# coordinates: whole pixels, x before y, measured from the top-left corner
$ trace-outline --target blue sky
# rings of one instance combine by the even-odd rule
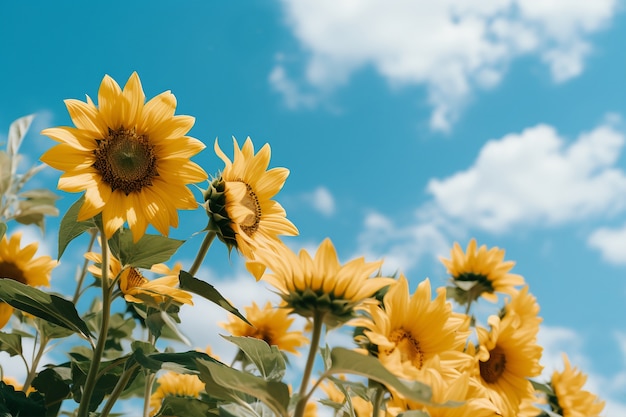
[[[0,52],[1,62],[0,139],[4,140],[11,121],[34,112],[37,116],[24,148],[33,163],[53,142],[37,133],[44,127],[71,124],[62,99],[96,97],[101,78],[108,73],[122,85],[134,70],[140,75],[147,98],[169,89],[178,97],[178,113],[197,117],[191,134],[208,145],[195,160],[212,175],[223,166],[211,149],[216,137],[227,154],[232,155],[231,135],[241,142],[249,135],[258,148],[267,142],[272,146],[272,166],[287,166],[292,172],[278,198],[301,234],[287,241],[292,248],[314,248],[327,236],[334,241],[343,260],[365,255],[368,260],[385,259],[386,272],[403,271],[414,286],[426,276],[440,286],[447,276],[437,257],[446,256],[455,240],[464,247],[472,236],[481,244],[506,248],[506,258],[517,262],[514,272],[524,275],[541,306],[545,326],[542,332],[546,370],[558,367],[561,349],[590,375],[589,386],[608,400],[606,416],[626,415],[626,331],[622,319],[626,311],[626,161],[623,150],[626,134],[626,54],[623,48],[626,31],[624,3],[617,0],[577,1],[488,0],[404,1],[321,1],[280,0],[235,2],[84,2],[10,2],[1,5]],[[241,308],[259,289],[235,256],[229,263],[222,247],[214,246],[202,272]],[[201,237],[190,237],[205,215],[181,212],[181,220],[190,226],[172,231],[172,237],[191,238],[178,256],[189,264]],[[210,306],[202,306],[214,320],[201,325],[190,312],[186,329],[196,336],[201,328],[210,334],[225,317]],[[73,265],[71,257],[56,272],[54,289],[72,286]],[[54,187],[59,173],[51,169],[38,175],[38,186]],[[41,251],[56,255],[53,218]],[[66,193],[58,205],[64,210],[78,197]]]

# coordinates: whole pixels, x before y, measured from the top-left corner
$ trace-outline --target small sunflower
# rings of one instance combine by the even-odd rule
[[[520,319],[514,312],[506,315],[501,319],[497,316],[489,316],[488,321],[491,331],[477,326],[479,349],[476,355],[477,365],[474,371],[479,377],[485,395],[502,411],[504,416],[517,416],[523,401],[534,401],[534,390],[528,378],[537,376],[541,373],[542,367],[539,363],[543,349],[536,342],[537,330],[529,326],[519,326]]]
[[[110,257],[109,262],[109,278],[113,280],[118,279],[119,287],[122,294],[127,302],[149,305],[156,308],[161,308],[171,301],[183,304],[188,304],[193,305],[191,294],[177,287],[179,283],[178,274],[180,270],[180,264],[170,270],[165,264],[156,264],[152,266],[151,271],[156,273],[165,274],[162,277],[150,280],[145,277],[139,269],[128,266],[123,266],[118,259],[114,257]],[[89,266],[88,270],[96,277],[101,278],[102,274],[101,266],[102,262],[102,257],[100,253],[90,252],[84,255],[87,259],[92,260],[95,264]]]
[[[382,262],[365,262],[364,258],[353,259],[342,266],[338,259],[336,251],[330,239],[325,239],[320,245],[313,259],[306,250],[301,250],[297,255],[284,245],[277,247],[273,250],[260,250],[256,260],[247,262],[246,267],[258,279],[262,278],[278,289],[288,308],[292,309],[295,313],[308,318],[322,316],[328,326],[333,327],[352,318],[355,307],[365,300],[371,297],[380,289],[395,282],[392,278],[369,278],[372,274],[380,268]],[[266,267],[273,272],[264,274]]]
[[[199,398],[201,393],[205,390],[205,384],[196,375],[184,374],[180,374],[173,372],[168,372],[157,378],[157,387],[151,396],[149,402],[151,409],[150,415],[153,416],[159,411],[165,398],[170,397]]]
[[[512,261],[504,261],[505,250],[494,247],[489,249],[484,245],[477,248],[476,239],[471,239],[464,253],[460,245],[455,242],[451,254],[451,260],[440,258],[450,275],[459,299],[470,303],[481,296],[491,302],[497,302],[498,298],[494,293],[499,292],[514,295],[517,291],[514,287],[525,283],[521,275],[508,273],[516,263]]]
[[[246,258],[253,259],[255,250],[260,247],[271,247],[280,243],[279,235],[296,236],[299,230],[286,218],[286,212],[280,204],[272,199],[282,188],[289,173],[286,168],[274,168],[267,170],[269,164],[271,152],[269,144],[264,145],[255,156],[253,142],[248,138],[241,149],[234,137],[234,157],[232,162],[222,151],[215,141],[215,153],[225,162],[225,167],[217,179],[213,180],[205,194],[206,207],[210,220],[209,228],[215,231],[219,238],[230,248],[237,248]]]
[[[53,260],[50,256],[43,256],[34,258],[38,248],[38,243],[34,242],[21,249],[20,245],[22,233],[16,232],[8,239],[6,235],[1,238],[0,245],[0,278],[8,278],[30,286],[43,286],[50,287],[49,283],[52,269],[57,265],[57,261]],[[13,308],[8,304],[0,302],[0,328],[4,327],[9,320],[13,312]]]
[[[137,73],[132,73],[123,90],[108,74],[104,78],[98,91],[98,106],[87,96],[87,102],[71,99],[64,101],[75,127],[60,127],[44,129],[41,133],[60,143],[44,153],[40,160],[64,172],[59,179],[58,188],[70,192],[84,192],[85,200],[78,214],[78,221],[89,219],[101,213],[107,240],[127,221],[132,232],[134,241],[138,241],[151,223],[161,234],[168,236],[169,226],[178,227],[177,209],[196,209],[197,203],[187,184],[202,182],[208,177],[205,171],[189,159],[205,147],[203,143],[186,135],[195,122],[194,117],[179,115],[175,117],[176,99],[168,90],[145,103],[145,96]]]
[[[583,388],[588,377],[576,368],[572,368],[567,355],[563,353],[563,360],[566,368],[562,371],[554,371],[550,383],[555,395],[548,398],[549,403],[553,411],[565,417],[598,417],[605,407],[605,402],[600,400],[597,396]]]
[[[299,353],[296,349],[304,345],[308,342],[308,338],[299,331],[289,331],[289,328],[295,319],[288,317],[289,313],[289,309],[272,306],[272,303],[268,301],[262,310],[254,301],[251,306],[245,307],[246,313],[246,317],[253,326],[249,325],[242,320],[234,316],[230,317],[229,322],[219,324],[225,329],[235,336],[248,336],[263,340],[271,346],[275,345],[281,350],[297,354]]]
[[[540,323],[542,322],[542,318],[538,316],[540,309],[535,296],[530,293],[528,285],[526,285],[516,294],[511,297],[506,303],[501,313],[501,317],[507,314],[514,314],[519,317],[519,321],[516,325],[530,328],[530,329],[538,332]]]
[[[416,380],[427,383],[433,378],[437,379],[439,374],[457,374],[456,369],[471,362],[471,357],[463,352],[469,332],[467,316],[453,312],[450,303],[446,301],[445,291],[439,291],[438,296],[432,301],[431,285],[428,279],[421,282],[413,295],[409,295],[408,282],[402,274],[398,281],[390,287],[383,299],[383,306],[367,305],[362,308],[369,316],[351,320],[351,325],[364,327],[363,333],[374,347],[380,362],[393,373],[402,378]]]

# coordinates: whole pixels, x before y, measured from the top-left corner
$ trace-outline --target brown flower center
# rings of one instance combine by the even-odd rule
[[[246,216],[242,222],[241,220],[240,226],[243,232],[245,232],[248,236],[252,236],[258,229],[261,217],[261,207],[257,195],[248,184],[240,180],[242,182],[246,185],[247,192],[239,203],[248,209],[253,213]]]
[[[5,261],[0,261],[0,278],[8,278],[19,282],[27,285],[27,281],[22,270],[18,266],[11,262]]]
[[[402,361],[409,361],[419,369],[422,368],[424,361],[424,354],[420,347],[420,343],[415,339],[411,333],[402,328],[392,331],[389,337],[389,340],[395,343],[395,347],[384,352],[390,355],[395,349],[399,349]]]
[[[500,348],[496,346],[493,350],[490,351],[490,358],[485,362],[479,362],[479,367],[481,376],[486,382],[491,383],[495,383],[500,377],[504,372],[506,368],[506,357],[504,353]]]
[[[129,268],[126,278],[126,292],[134,288],[141,287],[147,280],[138,270],[134,268]]]
[[[96,160],[92,166],[102,175],[102,180],[110,186],[112,190],[121,190],[127,195],[133,192],[141,191],[144,187],[152,185],[152,179],[159,175],[156,168],[157,160],[153,146],[146,135],[138,135],[134,129],[125,129],[121,127],[116,130],[109,129],[109,135],[105,138],[97,141],[98,147],[94,151]]]

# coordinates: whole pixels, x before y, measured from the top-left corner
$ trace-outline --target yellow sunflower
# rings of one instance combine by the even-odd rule
[[[359,396],[355,395],[349,397],[357,417],[361,417],[384,416],[384,412],[380,411],[375,416],[372,402],[369,401]],[[344,394],[333,381],[325,381],[320,384],[320,388],[324,391],[329,401],[339,404],[343,404],[346,399]],[[345,376],[343,375],[338,376],[341,380],[345,380]]]
[[[519,319],[515,324],[520,327],[526,327],[533,331],[538,332],[540,323],[542,322],[542,318],[538,316],[540,308],[535,297],[529,291],[528,285],[526,285],[516,294],[511,297],[506,303],[503,310],[503,315],[510,314],[515,314]]]
[[[468,328],[469,322],[467,316],[453,312],[450,303],[446,301],[445,291],[439,291],[437,296],[433,301],[429,279],[422,281],[413,295],[409,295],[408,282],[402,274],[396,284],[392,285],[384,297],[382,306],[372,304],[364,306],[363,310],[368,313],[368,317],[360,317],[351,321],[352,325],[364,328],[363,333],[374,347],[380,362],[394,374],[405,379],[418,380],[427,384],[443,375],[457,376],[456,369],[470,364],[472,358],[463,352],[469,332]]]
[[[550,384],[554,391],[554,398],[548,398],[551,407],[553,411],[565,417],[598,417],[604,408],[605,402],[600,400],[597,396],[583,388],[587,378],[580,370],[571,367],[567,354],[563,354],[563,360],[566,368],[562,371],[554,371],[551,379]]]
[[[162,406],[163,400],[167,397],[199,398],[201,393],[205,390],[205,385],[196,375],[184,374],[180,374],[173,372],[168,372],[157,378],[157,387],[151,396],[149,404],[151,408],[150,415],[154,416]]]
[[[58,263],[49,256],[34,257],[38,248],[38,243],[34,242],[21,249],[20,245],[22,233],[16,232],[8,239],[6,235],[1,238],[0,245],[0,278],[8,278],[30,286],[50,286],[50,280],[51,272]],[[0,302],[0,328],[4,327],[9,320],[13,312],[13,308],[8,304]]]
[[[274,168],[267,170],[269,164],[271,152],[269,144],[265,144],[255,156],[253,142],[248,138],[241,149],[234,137],[234,157],[232,162],[222,151],[215,141],[215,153],[225,162],[225,167],[217,179],[211,183],[205,195],[207,213],[211,220],[210,227],[229,248],[236,247],[246,258],[253,259],[255,250],[260,247],[271,247],[280,243],[279,235],[296,236],[299,230],[286,218],[286,212],[280,204],[272,199],[282,188],[289,173],[286,168]]]
[[[490,330],[477,326],[479,349],[476,355],[477,363],[474,370],[483,388],[483,395],[489,398],[497,408],[502,411],[504,417],[516,417],[524,401],[534,401],[534,390],[528,378],[537,376],[541,373],[542,367],[539,363],[543,349],[536,342],[536,330],[529,326],[520,326],[520,317],[513,313],[508,313],[502,319],[497,316],[490,316],[488,320]]]
[[[178,264],[173,269],[169,269],[165,264],[156,264],[152,266],[151,271],[156,273],[165,274],[162,277],[150,280],[145,277],[139,269],[128,266],[123,266],[118,259],[114,257],[110,257],[109,262],[109,278],[118,280],[120,290],[127,302],[150,305],[156,308],[161,308],[171,301],[183,304],[188,304],[193,305],[191,294],[177,287],[179,283],[178,274],[182,265]],[[102,261],[102,257],[100,253],[90,252],[84,256],[96,264],[90,265],[88,269],[95,277],[102,278],[102,273],[101,267]]]
[[[308,342],[308,338],[299,331],[289,331],[289,328],[295,319],[288,317],[290,309],[273,307],[272,303],[268,301],[262,310],[254,301],[251,306],[245,307],[246,313],[246,317],[253,326],[249,325],[242,320],[232,315],[227,323],[220,323],[220,325],[234,336],[248,336],[263,340],[271,346],[275,345],[281,350],[297,354],[299,353],[296,349],[304,345]]]
[[[380,268],[382,262],[365,262],[364,258],[353,259],[342,266],[338,259],[336,251],[330,239],[325,239],[320,245],[314,258],[304,249],[297,255],[284,245],[276,247],[274,251],[266,250],[259,250],[257,260],[246,262],[247,269],[258,279],[262,278],[279,290],[281,296],[288,307],[301,316],[311,318],[317,316],[322,318],[327,325],[333,327],[352,318],[354,309],[358,304],[371,297],[380,289],[395,282],[392,278],[369,278],[372,274]],[[273,273],[264,273],[266,268],[270,269]]]
[[[449,273],[458,293],[463,293],[470,303],[481,296],[490,301],[497,302],[498,298],[494,293],[499,292],[514,295],[517,291],[514,287],[525,283],[521,275],[508,273],[516,263],[512,261],[504,261],[505,251],[496,247],[489,249],[484,245],[477,248],[476,239],[471,239],[464,253],[460,245],[455,242],[451,254],[451,259],[439,258]]]
[[[44,129],[41,133],[60,143],[43,154],[41,160],[54,168],[64,171],[58,182],[58,189],[70,192],[84,192],[85,200],[78,214],[78,221],[89,219],[101,213],[106,237],[109,238],[127,221],[135,241],[141,239],[150,223],[162,234],[168,236],[169,226],[178,227],[177,209],[193,209],[198,207],[194,197],[186,185],[207,180],[207,173],[189,159],[205,147],[203,143],[186,135],[196,121],[192,116],[174,115],[177,99],[167,90],[145,103],[145,96],[137,73],[132,73],[123,90],[108,74],[104,77],[98,92],[98,106],[87,96],[87,102],[71,99],[65,101],[70,116],[76,127],[60,127]]]

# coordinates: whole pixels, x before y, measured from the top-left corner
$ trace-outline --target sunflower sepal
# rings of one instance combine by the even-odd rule
[[[218,238],[226,245],[230,254],[233,248],[237,249],[238,246],[234,231],[231,225],[232,221],[229,217],[226,207],[226,201],[225,188],[226,182],[219,176],[212,180],[207,188],[203,193],[205,201],[204,206],[209,218],[209,222],[205,230],[216,232]]]
[[[331,294],[322,292],[316,292],[309,288],[305,288],[304,290],[291,292],[286,294],[281,294],[281,296],[294,313],[306,318],[313,318],[317,312],[322,312],[324,323],[328,328],[334,328],[343,324],[356,317],[354,313],[355,309],[362,301],[354,302],[341,298],[334,298]]]

